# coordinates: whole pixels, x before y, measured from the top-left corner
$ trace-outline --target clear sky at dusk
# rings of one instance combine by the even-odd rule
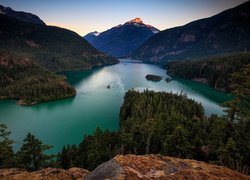
[[[136,17],[140,17],[144,22],[144,23],[152,25],[162,30],[172,27],[183,25],[191,21],[211,16],[229,8],[234,7],[248,0],[0,0],[0,4],[6,6],[10,7],[15,10],[29,12],[37,15],[48,25],[54,25],[66,28],[74,31],[81,35],[84,35],[95,30],[101,32],[119,24],[121,24]]]

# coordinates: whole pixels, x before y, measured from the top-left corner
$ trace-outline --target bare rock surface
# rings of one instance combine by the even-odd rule
[[[8,169],[0,169],[0,179],[3,180],[41,180],[39,179],[46,180],[82,180],[89,172],[89,171],[85,169],[79,168],[74,167],[67,170],[56,168],[48,168],[37,171],[31,172],[29,172],[23,169],[14,168]]]
[[[204,162],[194,161],[196,160],[183,159],[153,155],[136,156],[136,155],[119,155],[114,158],[106,162],[99,166],[86,176],[86,180],[93,179],[103,179],[120,180],[131,179],[135,180],[140,179],[191,179],[195,180],[204,179],[250,179],[250,177],[224,167],[213,165],[208,164]]]

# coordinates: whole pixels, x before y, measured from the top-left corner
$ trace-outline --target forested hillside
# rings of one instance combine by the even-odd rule
[[[0,13],[0,64],[0,84],[0,98],[11,98],[18,99],[20,104],[33,104],[46,101],[59,99],[67,97],[74,96],[76,92],[73,87],[66,83],[62,77],[52,73],[53,72],[72,70],[81,70],[103,65],[113,64],[119,62],[115,58],[105,55],[97,50],[81,37],[74,32],[62,28],[36,24],[16,19],[2,13]]]
[[[43,146],[39,140],[39,150],[32,150],[33,146],[31,140],[36,138],[28,134],[24,142],[25,146],[24,145],[16,156],[21,158],[27,156],[32,157],[21,164],[10,150],[13,142],[9,140],[8,135],[10,135],[5,133],[5,137],[0,148],[0,167],[25,167],[29,170],[35,170],[49,166],[60,167],[67,169],[71,167],[82,167],[91,170],[118,154],[148,154],[152,153],[182,158],[186,158],[200,160],[225,166],[247,174],[249,173],[249,145],[250,136],[249,132],[250,122],[249,109],[243,109],[239,102],[248,96],[243,95],[247,91],[241,91],[240,95],[235,94],[236,98],[227,104],[226,116],[220,117],[214,115],[205,118],[202,106],[193,100],[189,99],[183,94],[174,94],[170,93],[147,91],[142,92],[128,91],[125,96],[124,103],[121,108],[120,115],[120,128],[118,132],[103,131],[97,128],[93,135],[86,135],[79,145],[70,145],[63,147],[62,151],[57,155],[58,160],[54,161],[50,158],[40,159],[32,158],[38,155],[42,157],[43,150],[50,146]],[[29,162],[38,162],[37,166]],[[6,132],[6,127],[2,127],[4,130],[0,132]],[[237,84],[237,89],[242,89]],[[23,151],[30,148],[29,152]],[[8,155],[9,159],[5,159]]]
[[[196,102],[187,98],[186,95],[160,92],[146,91],[142,93],[134,91],[128,91],[125,96],[124,102],[121,108],[120,115],[120,128],[118,132],[102,131],[98,127],[93,135],[85,136],[83,140],[79,145],[65,146],[58,156],[58,162],[60,166],[66,169],[70,167],[77,166],[89,169],[93,169],[98,165],[108,160],[118,154],[150,154],[150,153],[166,155],[176,157],[200,160],[215,164],[226,166],[244,173],[249,173],[249,148],[248,143],[250,139],[250,135],[248,130],[250,123],[249,109],[244,108],[238,103],[239,99],[242,100],[247,96],[237,96],[236,100],[229,103],[227,107],[227,112],[225,117],[219,117],[215,115],[205,118],[202,106]]]
[[[179,61],[171,62],[167,63],[166,68],[168,74],[174,77],[193,80],[207,84],[212,87],[218,90],[225,91],[229,92],[230,90],[229,86],[231,85],[229,80],[233,72],[243,72],[243,67],[250,63],[250,53],[243,53],[245,54],[240,54],[224,56],[206,59],[199,61]]]
[[[177,60],[185,60],[198,59],[218,55],[222,55],[230,53],[244,52],[250,50],[250,38],[249,34],[250,30],[250,2],[248,1],[234,8],[229,9],[211,17],[198,20],[189,23],[185,25],[164,30],[151,37],[132,53],[128,56],[134,59],[139,59],[147,62],[156,63],[160,63],[162,64],[168,61]]]
[[[31,59],[35,61],[44,67],[52,71],[61,71],[72,70],[85,69],[93,67],[98,65],[113,64],[119,61],[115,59],[100,52],[93,47],[85,40],[80,36],[74,32],[62,28],[50,26],[45,26],[28,23],[0,14],[0,40],[0,51],[4,50],[14,54],[20,55]]]
[[[32,61],[28,58],[17,56],[11,55],[6,52],[4,53],[0,53],[0,99],[7,98],[12,98],[17,99],[19,104],[34,104],[40,102],[59,99],[67,97],[74,96],[76,93],[75,89],[65,82],[63,77],[54,74],[46,70],[36,63]]]

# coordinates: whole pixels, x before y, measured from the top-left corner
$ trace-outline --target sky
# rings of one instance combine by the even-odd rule
[[[212,16],[225,10],[236,6],[249,0],[0,0],[0,4],[11,8],[17,11],[21,11],[30,12],[37,15],[48,25],[58,26],[72,30],[76,32],[81,36],[94,31],[102,32],[115,26],[126,22],[136,17],[140,17],[144,23],[152,25],[160,30],[164,30],[173,27],[180,26],[195,20]]]

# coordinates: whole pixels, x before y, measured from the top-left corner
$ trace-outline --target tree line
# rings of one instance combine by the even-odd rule
[[[54,74],[44,69],[39,65],[31,61],[30,59],[19,56],[11,55],[6,52],[4,53],[0,53],[0,98],[12,98],[22,100],[27,104],[35,102],[40,102],[58,99],[75,95],[76,93],[75,89],[68,84],[61,76]]]
[[[246,53],[242,54],[228,55],[226,56],[216,57],[198,61],[180,61],[170,62],[166,64],[167,73],[172,76],[177,78],[190,79],[205,79],[206,83],[210,86],[218,90],[230,92],[230,77],[232,73],[236,72],[240,72],[243,67],[250,63],[250,53]]]

